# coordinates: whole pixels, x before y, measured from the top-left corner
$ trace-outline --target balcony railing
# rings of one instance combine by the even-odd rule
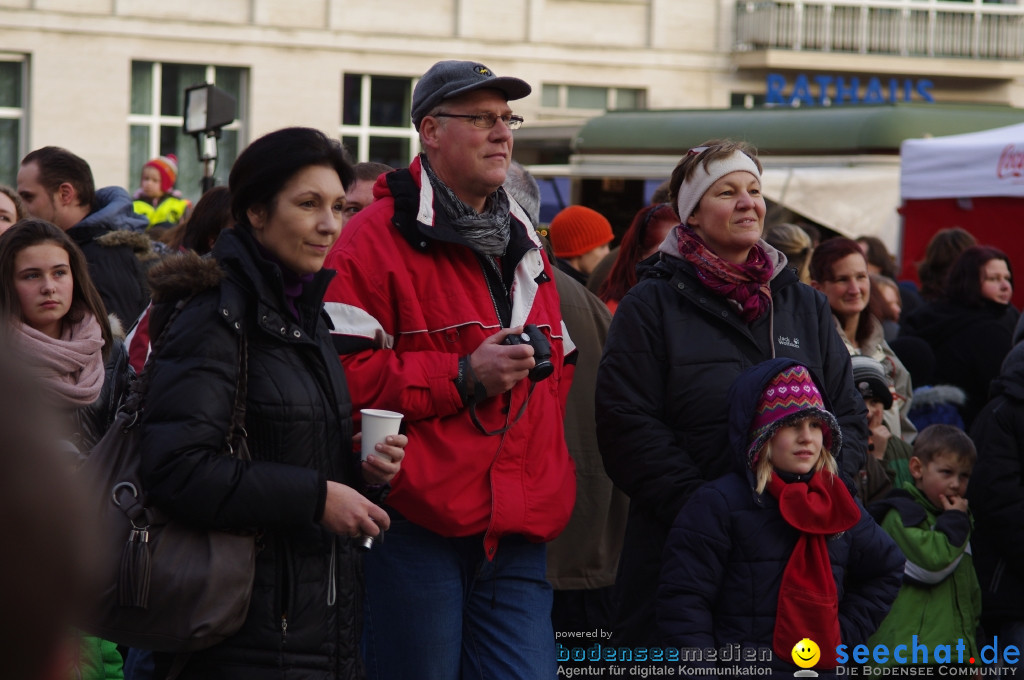
[[[975,2],[953,2],[941,0],[871,0],[838,2],[834,0],[759,0],[736,3],[736,49],[742,51],[774,49],[889,55],[909,57],[942,57],[987,60],[1016,60],[1024,58],[1024,6]]]

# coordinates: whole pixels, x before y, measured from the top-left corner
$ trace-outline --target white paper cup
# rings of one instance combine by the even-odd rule
[[[369,455],[373,454],[383,458],[388,458],[383,454],[379,453],[375,449],[376,444],[383,443],[387,436],[398,434],[403,414],[387,410],[373,409],[361,409],[362,423],[361,459],[365,461]]]

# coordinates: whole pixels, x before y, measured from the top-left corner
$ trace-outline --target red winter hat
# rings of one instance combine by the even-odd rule
[[[152,159],[143,166],[157,168],[161,178],[161,182],[160,186],[163,193],[167,193],[175,184],[178,173],[177,157],[173,154],[167,154],[166,156],[162,156]]]
[[[549,225],[548,236],[556,256],[560,258],[570,258],[580,256],[594,249],[609,243],[615,238],[609,221],[599,213],[584,206],[574,205],[566,208],[557,214]]]

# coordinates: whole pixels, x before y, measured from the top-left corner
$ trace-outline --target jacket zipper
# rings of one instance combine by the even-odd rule
[[[290,577],[288,560],[289,556],[289,552],[287,542],[284,538],[279,538],[279,555],[278,560],[279,564],[278,595],[278,610],[280,614],[281,648],[282,653],[287,642],[288,624],[289,592]]]
[[[501,313],[495,294],[491,273],[495,273],[505,298],[508,299],[508,290],[505,288],[502,276],[495,262],[487,256],[475,253],[481,266],[488,292],[490,296],[495,313],[501,327],[505,327],[506,322]],[[507,322],[511,324],[511,318]],[[509,304],[511,309],[511,300]]]

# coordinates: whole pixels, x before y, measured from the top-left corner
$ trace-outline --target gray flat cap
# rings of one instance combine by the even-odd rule
[[[421,78],[414,89],[411,112],[412,121],[417,129],[425,116],[443,100],[465,94],[482,88],[492,88],[503,92],[507,101],[520,99],[530,94],[532,90],[531,86],[522,79],[511,77],[498,77],[487,67],[481,63],[469,61],[447,60],[435,63]]]

